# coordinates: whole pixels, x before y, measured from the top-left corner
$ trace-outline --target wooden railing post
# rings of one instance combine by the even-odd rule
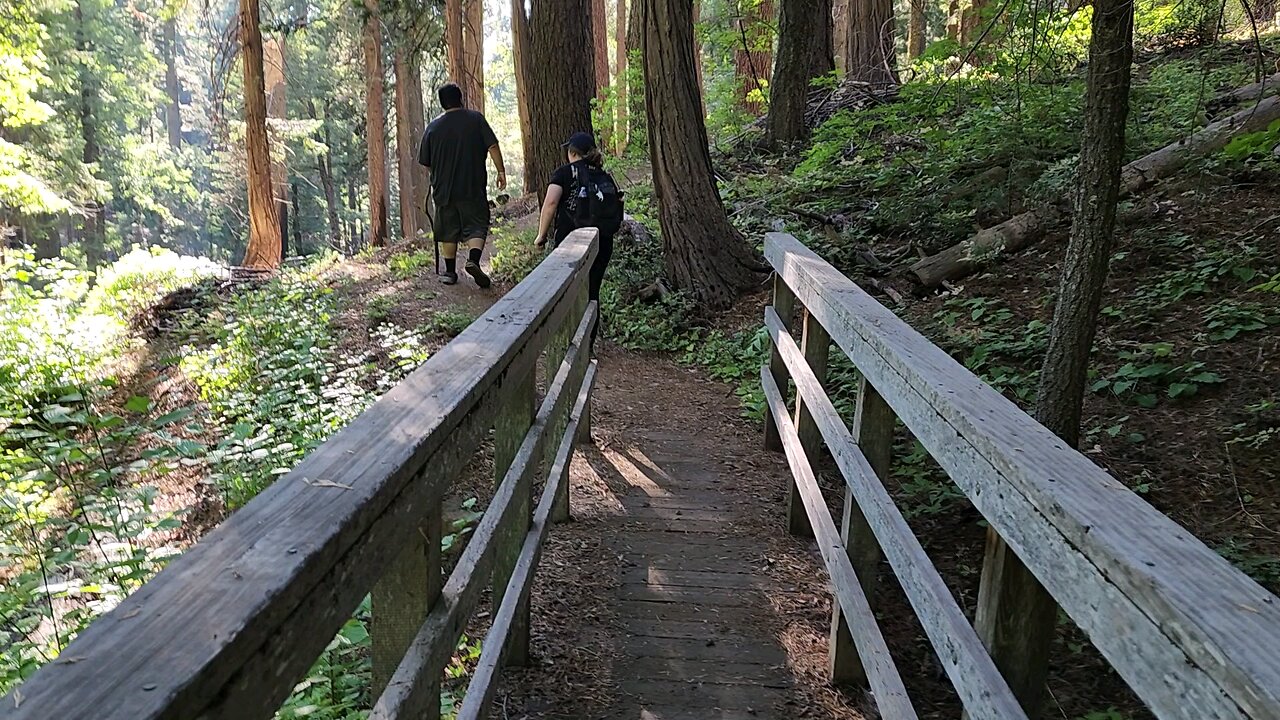
[[[795,294],[779,274],[774,274],[773,308],[785,327],[790,329],[794,318],[795,304]],[[788,531],[794,535],[809,536],[812,532],[804,512],[802,503],[798,501],[799,491],[793,477],[788,494]],[[785,396],[788,391],[789,379],[785,363],[776,345],[772,345],[769,362],[770,373],[786,400]],[[765,409],[765,438],[764,442],[766,449],[779,452],[783,450],[781,438],[770,409]]]
[[[579,291],[573,302],[573,310],[548,347],[545,362],[546,383],[549,388],[564,360],[575,333],[585,313],[591,309],[588,284],[583,282]],[[555,501],[550,516],[552,522],[564,522],[570,520],[569,482],[564,482],[558,489]],[[560,417],[555,418],[551,430],[553,437],[561,437],[569,422],[570,409],[567,408]],[[558,443],[552,442],[547,444],[543,459],[544,470],[549,471],[557,451]],[[588,347],[584,346],[578,352],[589,352]]]
[[[864,378],[860,383],[852,434],[860,450],[879,478],[884,481],[890,472],[896,416],[882,397]],[[841,535],[852,566],[869,604],[874,608],[879,566],[882,558],[882,551],[873,531],[867,522],[851,490],[846,485]],[[866,675],[847,624],[837,603],[833,608],[829,657],[832,682],[840,684],[866,684]]]
[[[801,347],[806,363],[825,390],[831,340],[829,334],[805,307],[802,311],[802,334]],[[811,462],[816,462],[822,442],[822,436],[811,414],[805,406],[801,397],[796,397],[795,419],[799,440]],[[793,535],[812,536],[812,530],[797,485],[793,482],[788,493],[788,528]]]
[[[989,527],[975,619],[975,628],[1001,673],[1029,717],[1037,717],[1043,703],[1051,648],[1056,632],[1058,606],[1053,598],[1001,537]]]
[[[410,536],[402,552],[374,587],[371,594],[372,694],[375,698],[381,694],[433,606],[439,599],[443,582],[441,573],[442,509],[438,494],[424,510],[424,520],[418,532]],[[423,716],[434,720],[439,717],[440,678],[436,677],[432,685],[431,694],[435,701]],[[415,482],[428,482],[429,478],[419,477]]]
[[[523,377],[509,379],[514,385],[506,390],[506,395],[495,424],[494,455],[495,459],[496,481],[500,484],[510,467],[534,420],[536,412],[536,385],[534,372],[529,372]],[[500,530],[495,540],[497,546],[493,578],[493,607],[499,607],[532,522],[532,490],[527,478],[517,487],[514,502],[517,508],[510,526]],[[529,609],[527,601],[517,611],[505,651],[506,665],[521,666],[527,664],[529,643]]]

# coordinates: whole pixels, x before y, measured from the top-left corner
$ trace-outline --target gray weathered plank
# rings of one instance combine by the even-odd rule
[[[836,600],[840,604],[854,636],[859,639],[857,649],[871,689],[882,716],[896,718],[916,718],[915,713],[881,631],[858,581],[800,441],[786,412],[785,400],[767,368],[762,368],[761,374],[766,400],[772,408],[780,438],[810,522],[819,551],[828,570]],[[780,340],[775,335],[775,345],[786,360],[789,349],[796,349],[792,338],[784,332]],[[805,397],[811,402],[810,411],[816,416],[821,411],[820,400],[814,407],[815,398]],[[802,372],[813,380],[807,366],[790,368]]]
[[[766,256],[905,423],[1144,701],[1162,718],[1280,718],[1280,601],[1169,519],[1036,422],[791,237],[772,233],[766,240]]]
[[[799,349],[773,317],[767,322],[771,333],[779,339],[780,353],[792,369],[798,394],[805,399],[835,461],[867,522],[873,530],[899,581],[971,717],[1022,720],[1026,717],[965,616],[863,453],[854,441],[822,387],[805,368]],[[850,617],[854,637],[860,639],[864,636]]]
[[[626,653],[637,658],[647,657],[692,660],[714,660],[744,662],[771,665],[784,665],[787,660],[785,652],[775,645],[764,643],[754,639],[747,639],[740,642],[732,640],[690,639],[638,636],[630,636],[624,640],[622,647]]]
[[[499,664],[506,649],[509,635],[515,627],[519,608],[527,606],[529,593],[544,541],[552,521],[554,507],[560,494],[560,486],[569,482],[568,476],[571,458],[577,438],[577,426],[589,397],[595,379],[596,367],[594,361],[586,371],[559,446],[548,473],[547,481],[533,515],[532,525],[526,536],[520,555],[505,591],[505,599],[499,607],[483,644],[481,656],[472,674],[463,703],[456,716],[458,720],[478,720],[486,716],[488,706],[496,689]],[[584,345],[578,349],[580,357],[589,357]],[[568,372],[556,379],[568,381]],[[565,388],[565,394],[570,394],[573,389]]]
[[[829,335],[821,325],[808,311],[802,308],[802,350],[809,369],[818,380],[825,385],[831,344]],[[821,445],[821,437],[801,398],[797,397],[795,404],[795,424],[801,445],[809,457],[816,458]],[[794,480],[789,489],[787,504],[788,528],[793,535],[811,536],[813,531],[809,528],[805,509]]]
[[[774,276],[773,283],[773,298],[772,305],[789,329],[794,315],[795,295],[786,281],[779,274]],[[766,408],[765,415],[765,438],[764,442],[766,449],[777,451],[782,449],[777,429],[774,422],[771,409]],[[775,349],[770,351],[769,368],[776,383],[783,388],[787,388],[787,379],[785,375],[785,367]]]

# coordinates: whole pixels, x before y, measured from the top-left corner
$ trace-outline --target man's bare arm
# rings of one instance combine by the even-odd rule
[[[497,170],[497,177],[496,186],[500,189],[506,189],[506,174],[504,162],[501,150],[499,144],[495,143],[489,149],[489,155]]]

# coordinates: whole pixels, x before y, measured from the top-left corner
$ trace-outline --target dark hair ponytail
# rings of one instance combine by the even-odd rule
[[[583,159],[589,166],[597,168],[603,168],[604,160],[602,153],[598,148],[591,148],[583,157]]]

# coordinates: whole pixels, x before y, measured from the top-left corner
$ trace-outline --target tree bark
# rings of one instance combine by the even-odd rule
[[[591,15],[593,58],[594,75],[596,90],[596,98],[604,100],[606,91],[610,84],[610,73],[608,51],[607,13],[605,0],[590,0]]]
[[[948,39],[959,43],[960,35],[961,14],[960,5],[960,0],[949,0],[948,4],[946,30]]]
[[[807,134],[805,119],[810,82],[815,78],[823,76],[832,71],[832,58],[828,48],[818,39],[831,36],[832,0],[783,0],[780,12],[778,50],[771,87],[773,88],[768,117],[768,127],[771,142],[775,144],[790,144],[803,139]]]
[[[350,214],[348,224],[348,244],[347,255],[355,255],[363,248],[363,230],[358,218],[359,208],[356,189],[356,179],[352,176],[348,176],[347,187],[347,206]]]
[[[301,254],[302,240],[302,235],[299,211],[299,202],[298,185],[296,179],[291,183],[290,196],[294,221],[292,225],[293,252],[296,254]]]
[[[642,0],[630,0],[630,9],[628,15],[626,44],[630,63],[642,63],[638,69],[631,72],[628,93],[629,143],[639,141],[647,142],[647,115],[644,105],[645,95],[642,66],[643,61],[642,52],[644,36]]]
[[[511,0],[513,52],[514,69],[517,93],[517,105],[521,135],[523,171],[523,186],[525,194],[535,192],[542,179],[534,174],[533,160],[535,155],[531,124],[531,112],[529,104],[529,80],[528,76],[530,52],[529,22],[525,7],[524,0]]]
[[[772,34],[770,26],[775,17],[774,0],[741,0],[741,16],[735,21],[738,38],[735,51],[735,65],[739,103],[743,110],[752,115],[763,114],[768,91],[767,84],[771,75],[772,61]]]
[[[532,178],[525,182],[534,182],[541,200],[545,195],[546,183],[554,169],[566,162],[562,145],[573,132],[592,130],[591,99],[595,96],[589,0],[532,0],[529,20],[530,56],[526,74],[529,80],[529,101],[534,151],[528,161]]]
[[[834,53],[834,65],[837,71],[843,75],[849,72],[850,65],[848,61],[849,37],[849,22],[852,0],[835,0],[833,7],[832,38]]]
[[[325,198],[327,219],[329,228],[330,242],[335,248],[341,248],[342,234],[337,194],[332,169],[332,160],[333,154],[331,136],[329,103],[326,99],[324,116],[321,125],[322,141],[325,147],[324,153],[316,155],[317,168]],[[308,107],[312,120],[317,119],[314,102],[308,100]]]
[[[172,149],[178,150],[182,144],[181,89],[176,66],[177,42],[176,17],[169,17],[163,24],[163,52],[166,65],[166,91],[168,99],[166,107],[166,124],[169,144]]]
[[[692,17],[694,29],[692,36],[695,70],[695,75],[701,111],[705,120],[706,114],[706,91],[701,44],[698,40],[697,31],[697,26],[700,22],[702,4],[701,0],[692,0]]]
[[[421,232],[429,232],[431,228],[429,207],[431,207],[430,179],[427,169],[417,162],[417,149],[425,133],[426,113],[425,101],[422,90],[421,63],[421,55],[411,54],[409,58],[409,83],[406,89],[410,122],[409,126],[410,172],[414,179],[414,189],[415,193],[413,206],[417,219],[417,226]]]
[[[49,218],[48,226],[43,227],[37,235],[35,245],[35,259],[40,260],[48,260],[60,257],[61,251],[61,238],[56,220]]]
[[[649,110],[649,147],[655,196],[659,210],[665,269],[678,288],[689,292],[698,304],[713,310],[728,308],[743,291],[760,285],[764,265],[726,217],[712,170],[705,124],[699,112],[699,94],[693,83],[692,5],[688,0],[642,0],[644,36],[643,46],[646,105]]]
[[[97,80],[89,68],[88,59],[94,51],[88,35],[89,19],[85,17],[83,0],[78,0],[75,6],[76,34],[76,45],[81,57],[79,72],[80,91],[79,95],[82,148],[81,159],[89,175],[97,177],[101,153],[95,110],[99,100]],[[105,229],[104,206],[92,195],[84,203],[81,241],[85,255],[87,268],[95,272],[105,258]]]
[[[1061,266],[1058,294],[1036,400],[1035,414],[1038,421],[1073,447],[1077,445],[1088,364],[1112,249],[1117,204],[1120,194],[1133,50],[1133,0],[1095,0],[1086,86],[1085,121],[1073,201],[1073,221],[1066,255]],[[1057,618],[1055,601],[1001,539],[989,530],[983,577],[1000,577],[1001,583],[984,583],[980,592],[975,626],[1029,717],[1039,717]]]
[[[909,60],[914,60],[920,57],[925,49],[927,40],[926,5],[925,0],[910,0],[910,11],[908,31],[907,56]]]
[[[467,88],[465,80],[466,70],[464,62],[464,26],[465,22],[463,6],[463,0],[445,0],[446,63],[446,73],[450,80],[460,86],[465,92]],[[470,100],[464,97],[464,101]]]
[[[396,137],[398,181],[399,185],[401,232],[403,240],[411,242],[418,238],[419,231],[426,229],[420,226],[416,205],[418,179],[412,169],[420,167],[417,161],[416,144],[417,140],[412,131],[410,89],[414,81],[409,65],[408,51],[398,47],[394,56]]]
[[[368,162],[370,211],[369,242],[373,247],[385,247],[388,241],[388,180],[386,159],[387,147],[385,135],[384,69],[382,60],[380,18],[377,0],[365,0],[369,15],[365,21],[363,32],[363,49],[365,64],[366,96],[366,131]]]
[[[853,79],[878,85],[897,85],[893,0],[850,0],[850,15],[847,33],[849,40],[847,75]]]
[[[629,141],[628,92],[628,84],[627,19],[627,0],[616,0],[615,74],[616,102],[616,120],[615,151],[618,156],[624,155]]]
[[[249,237],[243,265],[250,268],[269,269],[279,267],[281,251],[281,230],[272,191],[271,172],[271,156],[266,125],[267,112],[263,63],[263,42],[259,27],[259,0],[240,0],[240,36],[243,60],[248,199],[250,224]]]
[[[281,35],[264,39],[264,54],[263,67],[267,105],[268,119],[287,120],[286,45],[285,37]],[[287,171],[284,148],[278,145],[272,156],[271,168],[272,186],[281,233],[281,260],[286,256],[288,247],[289,211],[289,199]]]
[[[1019,250],[1039,238],[1062,214],[1054,205],[1021,213],[1006,221],[981,231],[966,240],[936,254],[918,261],[909,268],[913,276],[923,287],[931,288],[967,276],[1002,256]],[[1280,97],[1271,97],[1209,125],[1185,139],[1180,140],[1130,163],[1122,169],[1120,189],[1121,197],[1145,191],[1159,181],[1176,173],[1194,159],[1206,156],[1223,148],[1235,137],[1264,129],[1280,118]]]
[[[463,0],[464,18],[462,41],[463,67],[465,85],[463,85],[464,97],[468,106],[482,113],[486,107],[484,76],[484,0]]]

